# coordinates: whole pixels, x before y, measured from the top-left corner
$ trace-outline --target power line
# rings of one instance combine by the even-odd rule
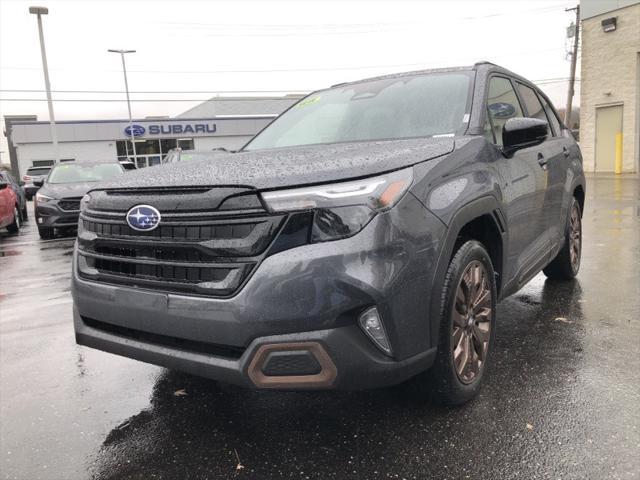
[[[273,90],[153,90],[129,91],[133,94],[210,94],[214,95],[218,94],[259,93],[271,93],[298,94],[308,92],[315,89],[304,88],[299,89]],[[59,90],[52,90],[53,93],[95,94],[124,94],[124,91],[116,90],[72,90],[63,89]],[[532,80],[533,83],[540,84],[546,84],[569,81],[570,77],[555,77],[543,79]],[[9,93],[44,93],[43,89],[0,89],[0,92]],[[580,82],[580,79],[575,80]]]
[[[425,68],[426,62],[419,62],[417,63],[412,63],[377,65],[345,66],[335,67],[316,67],[294,68],[247,69],[215,70],[185,70],[181,71],[173,70],[143,70],[129,69],[129,73],[168,74],[217,74],[260,73],[278,73],[311,72],[356,71],[360,70],[375,69],[384,69],[414,67]],[[524,52],[516,52],[494,56],[494,58],[503,58],[513,56],[518,56],[564,50],[564,47],[553,48]],[[17,67],[5,66],[0,68],[2,70],[39,70],[39,67]],[[50,70],[65,71],[84,71],[87,69],[78,67],[79,68],[59,68]],[[122,73],[117,70],[93,70],[94,72],[117,73]]]
[[[212,96],[207,98],[185,98],[137,99],[130,99],[130,102],[143,103],[183,102],[206,102],[212,100]],[[112,103],[125,101],[122,99],[109,99],[103,98],[99,99],[63,98],[54,98],[53,102],[74,102],[97,103]],[[47,101],[46,99],[32,98],[0,98],[0,102],[43,102]],[[272,93],[276,91],[236,91],[234,92],[217,92],[220,93]],[[566,82],[570,79],[566,79],[549,81],[545,82],[532,82],[540,85],[546,85],[554,83]],[[300,90],[295,93],[305,94],[314,90]],[[97,92],[86,92],[89,93],[99,93]],[[283,91],[278,91],[278,93],[283,93]]]
[[[207,90],[171,91],[167,90],[163,91],[130,91],[130,93],[143,94],[201,94],[254,93],[289,93],[306,92],[310,89],[290,89],[288,90]],[[52,92],[59,93],[93,93],[116,94],[124,94],[124,91],[116,90],[52,90]],[[0,92],[38,93],[45,92],[41,89],[0,89]]]
[[[188,99],[130,99],[131,102],[153,102],[157,103],[170,102],[206,102],[212,99],[208,98],[191,99],[187,98]],[[53,102],[75,102],[98,103],[123,102],[123,99],[76,99],[63,98],[59,99],[53,99]],[[28,98],[0,98],[0,102],[46,102],[46,99]]]
[[[215,29],[221,29],[230,28],[234,29],[241,28],[272,29],[297,29],[322,28],[326,29],[343,28],[368,28],[375,27],[416,26],[424,26],[423,22],[390,22],[360,23],[340,24],[342,23],[324,24],[255,24],[247,23],[243,24],[239,23],[230,24],[216,23],[192,22],[156,22],[161,25],[192,27],[203,27]],[[454,18],[451,20],[480,20],[490,18],[514,15],[520,15],[524,13],[545,13],[562,10],[563,6],[550,6],[507,12],[499,12],[483,15]]]

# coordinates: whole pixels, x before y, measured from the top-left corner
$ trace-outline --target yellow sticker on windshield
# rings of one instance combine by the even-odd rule
[[[303,100],[297,104],[296,104],[295,108],[301,108],[315,103],[319,101],[321,97],[319,96],[315,96],[317,97],[314,97]]]

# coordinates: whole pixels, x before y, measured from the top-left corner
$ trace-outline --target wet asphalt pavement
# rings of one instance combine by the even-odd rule
[[[77,346],[74,341],[69,285],[72,237],[40,242],[32,219],[16,237],[0,232],[0,478],[38,479],[269,478],[544,479],[640,479],[640,179],[589,178],[584,221],[584,247],[581,271],[576,282],[551,284],[542,274],[500,306],[491,367],[480,398],[455,410],[436,406],[417,396],[411,384],[373,391],[296,393],[250,391]]]

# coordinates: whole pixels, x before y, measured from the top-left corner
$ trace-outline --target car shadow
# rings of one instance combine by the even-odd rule
[[[459,457],[467,452],[475,466],[499,479],[507,474],[490,458],[505,448],[505,439],[526,435],[527,419],[556,403],[561,414],[569,394],[566,390],[567,377],[580,368],[583,331],[581,324],[581,289],[578,282],[558,283],[546,281],[536,294],[522,293],[501,303],[497,337],[487,382],[479,398],[461,407],[449,408],[431,404],[414,380],[395,387],[355,392],[282,392],[249,390],[173,371],[165,371],[154,384],[149,407],[123,422],[109,432],[91,464],[90,473],[95,478],[228,478],[236,476],[261,479],[292,476],[298,478],[374,478],[395,475],[419,478],[442,477],[443,470],[451,478],[463,478],[471,472],[468,462],[460,462]],[[518,449],[535,448],[541,438],[530,439],[524,436]]]

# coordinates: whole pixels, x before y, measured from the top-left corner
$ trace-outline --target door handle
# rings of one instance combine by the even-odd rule
[[[565,146],[563,146],[563,154],[565,158],[568,158],[570,156],[570,152],[568,148]]]
[[[542,153],[538,153],[537,157],[538,161],[538,163],[543,170],[546,170],[548,161],[544,156]]]

